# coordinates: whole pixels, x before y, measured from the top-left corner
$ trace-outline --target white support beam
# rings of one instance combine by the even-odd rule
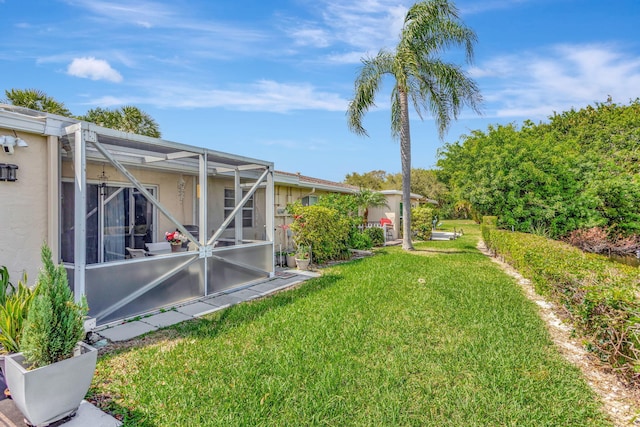
[[[266,207],[265,211],[266,219],[265,224],[266,230],[266,240],[270,242],[274,243],[275,226],[274,221],[274,202],[275,198],[274,193],[274,176],[272,168],[269,168],[269,172],[266,178],[267,182],[266,183],[265,199]],[[269,276],[274,277],[275,267],[274,263],[275,261],[275,244],[273,244],[274,251],[272,251],[272,271]]]
[[[205,152],[199,156],[199,183],[197,187],[196,194],[199,205],[198,206],[198,218],[199,234],[198,239],[200,243],[201,247],[205,245],[207,233],[208,218],[207,214],[208,210],[208,184],[207,161],[207,153]],[[208,263],[205,258],[204,265],[204,295],[208,295]]]
[[[144,163],[150,163],[163,161],[167,160],[163,157],[151,156],[143,156],[143,159]]]
[[[168,160],[179,159],[183,158],[194,157],[198,155],[198,153],[189,152],[185,151],[179,151],[181,152],[170,153],[166,154],[166,159]]]
[[[234,214],[235,220],[234,236],[235,244],[237,245],[241,244],[243,239],[243,208],[237,210],[235,216]],[[240,184],[240,172],[237,168],[234,175],[234,185],[235,205],[238,206],[242,199],[242,188]]]
[[[85,293],[86,253],[86,211],[87,201],[86,178],[86,164],[85,135],[89,139],[96,138],[95,134],[88,133],[80,124],[71,126],[74,135],[74,187],[75,185],[74,198],[74,275],[73,279],[74,285],[74,297],[76,302],[80,302]]]
[[[262,165],[253,164],[249,164],[247,165],[241,165],[233,168],[219,167],[216,168],[219,173],[228,173],[236,171],[258,170],[264,170],[266,166]]]

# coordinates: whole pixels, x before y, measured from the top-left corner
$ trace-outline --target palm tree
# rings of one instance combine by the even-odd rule
[[[384,206],[388,207],[387,203],[386,198],[382,193],[374,191],[367,189],[360,189],[359,192],[355,194],[356,201],[358,206],[363,212],[363,223],[366,225],[368,221],[368,216],[369,208],[383,207]]]
[[[90,110],[83,116],[78,118],[82,120],[91,122],[101,126],[132,133],[158,138],[161,136],[157,122],[149,115],[135,106],[124,106],[116,110],[105,109],[98,107]]]
[[[348,124],[351,131],[361,135],[368,135],[362,124],[363,115],[372,107],[383,77],[389,74],[395,81],[391,96],[391,127],[394,138],[399,137],[402,169],[403,227],[403,249],[412,251],[410,207],[411,149],[409,117],[409,97],[421,120],[423,111],[428,111],[433,115],[441,140],[450,124],[452,116],[456,120],[462,107],[466,105],[477,111],[481,98],[477,85],[459,66],[439,59],[439,55],[452,46],[461,46],[465,49],[467,62],[471,62],[473,57],[473,45],[477,39],[475,33],[460,21],[456,7],[447,0],[427,0],[414,4],[407,13],[396,51],[381,50],[375,57],[363,59],[363,65],[355,82],[355,94],[348,107]]]
[[[58,101],[39,90],[35,89],[13,89],[9,90],[5,90],[6,102],[13,105],[39,111],[55,114],[68,117],[73,117],[72,113],[65,107],[63,103]]]

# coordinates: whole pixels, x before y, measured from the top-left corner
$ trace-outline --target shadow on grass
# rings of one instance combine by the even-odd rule
[[[86,400],[102,410],[108,413],[115,418],[122,422],[123,427],[129,426],[144,427],[157,427],[157,425],[149,420],[145,419],[145,416],[142,412],[119,405],[109,396],[98,394],[97,395],[92,387],[87,395]]]
[[[425,254],[451,255],[462,254],[480,254],[480,252],[475,249],[455,248],[443,248],[439,249],[431,248],[417,248],[412,252],[408,253],[413,253],[418,255]]]
[[[199,318],[189,320],[154,331],[130,340],[111,344],[100,352],[100,358],[106,358],[110,356],[153,345],[161,341],[189,337],[214,337],[219,334],[244,324],[252,322],[271,311],[283,307],[321,291],[337,283],[341,278],[337,275],[327,272],[320,277],[307,280],[296,286],[251,301],[243,302]]]
[[[323,276],[305,281],[296,287],[255,300],[235,305],[223,310],[193,321],[184,322],[169,327],[178,332],[181,337],[199,338],[204,337],[210,338],[245,324],[255,321],[269,312],[286,306],[335,285],[341,278],[334,274],[328,273]]]

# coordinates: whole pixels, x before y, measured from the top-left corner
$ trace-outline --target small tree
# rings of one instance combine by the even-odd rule
[[[294,233],[294,240],[298,246],[310,246],[313,259],[316,263],[343,257],[348,253],[348,244],[351,226],[350,221],[336,210],[319,205],[303,206],[297,203],[289,206],[289,210],[294,214],[294,221],[291,225],[291,229]]]
[[[433,209],[429,207],[423,206],[419,206],[412,209],[412,230],[416,237],[421,240],[430,240],[432,233]]]
[[[41,252],[43,267],[38,277],[38,292],[30,307],[25,325],[20,349],[23,353],[27,361],[37,367],[48,365],[71,357],[78,342],[84,337],[84,318],[88,311],[85,298],[78,304],[74,302],[74,298],[68,283],[66,272],[62,264],[56,267],[53,263],[50,248],[44,243]]]

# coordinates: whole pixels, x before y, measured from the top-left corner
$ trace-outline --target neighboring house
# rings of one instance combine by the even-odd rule
[[[391,221],[391,225],[387,226],[390,230],[390,234],[388,238],[393,239],[397,239],[401,237],[402,225],[402,191],[398,190],[383,190],[379,192],[384,194],[387,201],[387,206],[371,208],[369,208],[368,221],[370,225],[375,225],[380,224],[381,219],[385,218]],[[426,198],[418,194],[411,193],[411,207],[415,207],[422,203],[428,203],[437,205],[437,201]]]
[[[275,231],[275,247],[276,251],[291,249],[294,247],[291,233],[288,227],[293,221],[293,217],[287,213],[286,209],[287,205],[300,200],[303,205],[311,205],[315,204],[320,196],[332,193],[345,194],[354,194],[360,191],[358,187],[346,184],[304,176],[298,173],[291,173],[279,171],[275,171],[274,175],[275,187],[274,209],[275,215],[274,223],[276,228]]]
[[[45,240],[51,248],[55,259],[64,264],[77,299],[86,295],[90,309],[89,314],[103,324],[246,284],[274,275],[274,184],[272,163],[188,145],[121,132],[68,118],[0,104],[0,222],[5,226],[0,236],[0,264],[8,267],[12,280],[17,281],[25,270],[32,285],[40,268],[40,247]],[[189,238],[173,252],[165,239],[165,233],[177,230]]]

